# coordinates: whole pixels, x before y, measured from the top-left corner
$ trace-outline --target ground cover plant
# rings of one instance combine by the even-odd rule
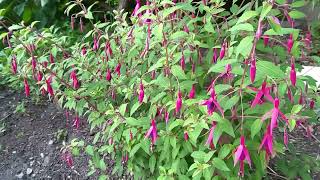
[[[317,122],[317,110],[320,101],[315,80],[308,76],[296,75],[302,69],[301,62],[306,61],[315,64],[320,61],[312,44],[312,28],[303,29],[295,27],[295,21],[305,18],[305,14],[297,9],[308,3],[304,1],[294,1],[290,3],[281,0],[269,1],[233,2],[231,8],[226,9],[226,2],[218,0],[196,2],[188,0],[182,1],[154,0],[143,3],[137,0],[133,12],[114,11],[114,22],[95,20],[94,4],[87,7],[80,1],[73,1],[67,4],[65,14],[70,17],[70,29],[77,32],[77,36],[69,36],[55,26],[38,30],[34,27],[37,21],[27,26],[22,23],[8,26],[1,20],[1,25],[8,30],[0,35],[6,48],[2,50],[3,57],[11,63],[4,70],[5,78],[12,86],[24,88],[26,96],[45,96],[61,106],[65,111],[66,118],[73,117],[73,127],[80,130],[84,125],[84,121],[89,122],[90,130],[96,133],[92,142],[85,142],[80,139],[74,139],[70,144],[66,144],[62,150],[65,161],[71,167],[82,150],[90,156],[88,175],[99,175],[99,179],[107,179],[105,157],[110,156],[117,162],[112,173],[129,172],[135,179],[239,179],[260,179],[266,175],[269,161],[278,154],[285,154],[288,147],[288,134],[297,127],[304,128],[308,136],[312,137],[312,124]],[[74,12],[75,7],[82,9]]]

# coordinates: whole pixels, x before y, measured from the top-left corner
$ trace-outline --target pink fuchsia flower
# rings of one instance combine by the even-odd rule
[[[74,24],[75,20],[74,16],[71,16],[71,20],[70,25],[72,30],[74,30]]]
[[[107,70],[106,76],[106,80],[110,82],[112,78],[111,72],[109,68]]]
[[[54,96],[54,92],[52,87],[51,84],[51,77],[46,80],[47,90],[52,98]]]
[[[72,84],[74,89],[77,89],[79,86],[79,82],[77,78],[77,76],[75,70],[73,70],[70,75],[71,80],[73,81]]]
[[[288,120],[284,114],[279,110],[279,106],[280,102],[278,98],[275,98],[274,103],[274,108],[272,110],[271,120],[270,129],[270,133],[272,136],[273,129],[277,127],[278,125],[278,116],[280,115],[282,119],[286,121],[287,125],[288,124]]]
[[[185,71],[185,58],[183,53],[182,52],[182,56],[180,60],[180,65],[183,71],[184,69]]]
[[[31,62],[32,66],[32,70],[35,71],[36,69],[37,64],[36,59],[33,55],[32,58]]]
[[[63,153],[62,158],[66,163],[69,168],[71,168],[73,166],[73,162],[72,155],[69,151],[67,151]]]
[[[240,139],[240,145],[235,149],[234,156],[235,154],[234,161],[234,167],[239,161],[240,167],[238,175],[242,177],[244,176],[244,161],[247,161],[251,169],[251,161],[250,157],[249,152],[245,144],[245,137],[242,135]]]
[[[289,39],[287,41],[287,52],[290,53],[291,53],[292,48],[294,43],[293,39],[293,35],[291,34],[290,33]]]
[[[13,74],[16,74],[17,72],[17,65],[16,56],[14,55],[12,56],[11,67]]]
[[[169,121],[169,113],[166,109],[164,115],[164,116],[166,124],[167,125]]]
[[[140,87],[138,99],[140,104],[143,102],[144,96],[144,87],[142,83],[142,80],[140,83]]]
[[[251,61],[250,72],[250,79],[253,84],[256,76],[256,58],[255,60],[254,56],[253,54]]]
[[[194,99],[195,97],[195,84],[193,84],[191,89],[189,93],[189,99]]]
[[[302,105],[304,104],[304,97],[301,89],[299,100],[299,104]]]
[[[73,123],[73,127],[76,127],[74,128],[79,129],[80,125],[80,119],[78,115],[76,115],[74,120]]]
[[[217,49],[215,48],[213,48],[213,52],[212,63],[216,63],[218,58]]]
[[[206,142],[205,145],[209,145],[211,149],[214,149],[213,138],[214,131],[216,127],[216,122],[214,121],[212,121],[212,127],[210,128],[208,137]]]
[[[311,98],[309,105],[310,109],[314,109],[315,101],[312,99]]]
[[[177,95],[176,106],[176,111],[177,115],[181,110],[182,106],[182,95],[180,90],[179,90]]]
[[[293,62],[291,63],[290,78],[291,84],[294,86],[296,86],[296,75],[295,66]]]
[[[189,30],[189,29],[187,25],[184,25],[184,31],[187,33],[191,32]]]
[[[130,138],[131,142],[133,139],[133,135],[131,129],[130,130],[129,134]]]
[[[118,64],[115,69],[115,71],[118,75],[119,77],[121,73],[121,71],[120,73],[121,67],[121,63],[118,63]]]
[[[288,98],[292,104],[293,102],[294,104],[294,98],[293,100],[292,92],[290,88],[291,87],[287,87],[287,94]]]
[[[226,42],[224,41],[221,48],[219,56],[220,60],[222,60],[224,58],[226,49]]]
[[[29,97],[30,95],[30,88],[28,82],[26,78],[24,78],[24,86],[26,97]]]
[[[269,41],[269,36],[265,35],[264,37],[263,35],[263,42],[265,47],[268,45]]]
[[[51,64],[56,63],[54,61],[54,57],[52,53],[50,53],[49,58]]]
[[[37,75],[37,81],[40,82],[42,80],[43,76],[42,72],[40,70]]]
[[[105,46],[105,53],[107,57],[111,57],[113,53],[110,42],[106,41]]]
[[[202,101],[202,105],[206,105],[207,106],[207,110],[209,115],[213,115],[212,114],[216,109],[218,109],[223,117],[224,117],[224,112],[220,105],[217,101],[215,91],[213,87],[211,89],[211,97],[203,102]]]
[[[147,132],[145,136],[145,138],[149,138],[150,136],[152,144],[155,144],[158,136],[157,133],[157,129],[155,119],[152,119],[151,122],[151,126]]]
[[[151,79],[154,80],[156,75],[156,71],[154,69],[151,73]]]
[[[83,46],[81,50],[81,55],[84,56],[86,55],[87,51],[86,46]]]
[[[273,99],[271,95],[270,96],[270,91],[271,87],[267,87],[267,84],[265,80],[262,84],[260,89],[249,88],[257,92],[256,96],[255,97],[255,98],[252,103],[251,108],[255,107],[260,101],[261,103],[262,98],[264,97],[271,102],[273,102]]]
[[[97,35],[94,35],[93,44],[93,50],[96,51],[99,49],[99,42],[97,37],[95,36]]]
[[[83,22],[81,16],[79,21],[80,27],[80,32],[83,32],[84,31],[84,27]]]
[[[266,153],[266,157],[268,157],[274,154],[273,151],[273,135],[271,133],[270,129],[270,125],[268,125],[267,130],[266,130],[263,138],[259,148],[259,152],[263,147],[265,149]]]
[[[189,137],[188,132],[186,130],[184,133],[184,140],[187,141],[188,141]]]

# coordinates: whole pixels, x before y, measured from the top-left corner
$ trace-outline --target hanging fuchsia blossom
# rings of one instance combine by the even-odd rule
[[[267,87],[267,84],[265,80],[262,84],[261,88],[260,89],[250,88],[258,93],[256,94],[255,98],[252,103],[251,108],[255,107],[260,101],[262,101],[263,96],[264,97],[271,102],[273,102],[273,99],[271,95],[270,96],[270,91],[271,87]]]
[[[144,87],[142,83],[142,80],[140,83],[140,87],[138,99],[140,104],[143,102],[144,96]]]
[[[54,57],[52,53],[50,53],[49,58],[51,64],[56,63],[54,61]]]
[[[188,132],[186,130],[184,133],[184,140],[187,141],[188,141],[189,137]]]
[[[213,137],[214,131],[216,127],[216,124],[218,124],[214,121],[212,121],[212,127],[210,128],[208,137],[206,142],[205,145],[209,145],[211,149],[214,149],[215,148],[213,142]]]
[[[287,49],[288,53],[291,53],[291,50],[293,46],[294,41],[293,40],[293,36],[294,35],[290,34],[289,39],[287,41]]]
[[[310,109],[314,109],[315,101],[312,99],[311,98],[309,105]]]
[[[107,81],[111,81],[112,77],[110,69],[108,67],[106,75],[106,79]]]
[[[93,50],[96,51],[99,49],[99,42],[96,36],[97,35],[94,35],[93,44]]]
[[[62,155],[62,159],[66,162],[69,168],[70,168],[74,165],[73,164],[72,154],[68,151],[66,152]]]
[[[277,127],[278,125],[278,117],[279,115],[283,118],[282,119],[286,121],[287,124],[288,122],[288,120],[284,114],[279,110],[279,106],[280,102],[278,98],[275,98],[274,103],[274,108],[272,110],[271,120],[270,127],[270,133],[272,136],[273,129]]]
[[[155,144],[158,137],[156,124],[155,119],[152,119],[151,124],[151,126],[147,132],[145,136],[145,138],[149,138],[150,136],[152,144]]]
[[[87,51],[86,46],[83,46],[81,50],[81,55],[84,56],[86,55]]]
[[[80,27],[80,32],[83,32],[84,31],[84,27],[83,22],[81,16],[79,21]]]
[[[40,82],[42,80],[43,76],[42,72],[40,70],[37,75],[37,81]]]
[[[36,69],[37,64],[36,59],[33,55],[32,58],[31,62],[32,66],[32,70],[35,71]]]
[[[223,58],[224,58],[226,49],[226,42],[223,42],[220,52],[219,57],[221,61]]]
[[[184,69],[185,71],[185,58],[183,53],[182,52],[182,56],[180,60],[180,65],[183,71]]]
[[[118,64],[115,69],[115,71],[118,75],[119,77],[121,73],[121,71],[120,73],[121,67],[121,63],[118,63]]]
[[[222,116],[224,116],[224,112],[219,103],[217,102],[216,97],[215,91],[213,87],[211,89],[211,97],[200,104],[205,105],[207,106],[207,110],[209,115],[213,115],[212,114],[216,109],[218,109]]]
[[[270,125],[268,125],[267,130],[266,130],[263,138],[259,148],[259,152],[262,148],[264,148],[266,152],[266,156],[268,160],[268,157],[274,154],[273,151],[273,136],[270,130]]]
[[[76,115],[74,120],[73,123],[73,127],[76,127],[74,128],[79,129],[80,125],[80,119],[78,115]]]
[[[107,57],[111,57],[113,53],[110,42],[107,41],[105,45],[105,53]]]
[[[235,150],[234,155],[235,153],[234,162],[234,167],[238,162],[240,163],[240,167],[238,175],[242,177],[244,176],[244,161],[247,161],[251,169],[251,161],[250,157],[249,152],[245,144],[245,137],[242,135],[240,139],[240,144]]]
[[[74,16],[71,16],[71,23],[70,21],[71,30],[74,30],[74,22],[75,20]]]
[[[268,45],[269,41],[269,36],[268,35],[264,35],[263,38],[263,42],[265,47]]]
[[[195,84],[193,84],[191,89],[189,93],[189,99],[194,99],[195,95]]]
[[[166,124],[167,125],[169,121],[169,112],[166,110],[164,114],[164,116]]]
[[[74,89],[77,89],[79,86],[79,82],[77,78],[77,76],[75,70],[73,70],[70,75],[71,80],[73,81],[72,84]]]
[[[217,49],[215,48],[213,48],[213,52],[212,63],[216,63],[218,58]]]
[[[296,74],[294,62],[292,62],[291,65],[290,76],[291,84],[294,86],[296,86]]]
[[[254,82],[256,75],[256,60],[253,54],[252,56],[250,70],[250,77],[251,83],[255,83]]]
[[[187,33],[191,32],[189,30],[189,29],[187,25],[184,25],[184,31]]]
[[[156,71],[154,69],[151,73],[151,79],[154,80],[156,75]]]
[[[50,78],[46,80],[47,90],[49,93],[52,98],[54,96],[54,92],[52,87],[51,84],[51,76]]]
[[[181,110],[182,106],[182,95],[180,90],[179,90],[177,95],[176,106],[176,111],[177,115]]]
[[[303,105],[304,103],[304,97],[302,91],[302,89],[300,93],[299,101],[298,101],[300,105]]]
[[[16,56],[14,55],[12,56],[11,67],[13,74],[16,74],[17,72],[17,65]]]
[[[24,86],[26,97],[29,97],[30,95],[30,88],[28,82],[26,78],[24,78]]]

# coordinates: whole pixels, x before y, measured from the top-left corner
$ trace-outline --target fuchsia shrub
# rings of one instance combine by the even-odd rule
[[[82,32],[87,31],[75,41],[53,27],[37,32],[31,26],[26,27],[15,25],[8,28],[14,32],[9,43],[13,45],[3,50],[12,62],[12,80],[23,82],[26,95],[41,93],[55,99],[66,110],[75,114],[73,125],[77,129],[81,128],[80,119],[87,119],[91,130],[98,132],[92,142],[81,143],[74,141],[65,149],[63,157],[71,167],[73,163],[70,151],[76,156],[81,148],[91,156],[89,175],[98,172],[102,175],[106,173],[105,155],[110,154],[115,160],[114,173],[121,173],[124,166],[137,178],[150,179],[219,179],[243,177],[257,179],[266,175],[266,168],[270,159],[279,153],[285,153],[288,142],[288,134],[297,126],[308,126],[314,119],[316,115],[313,109],[319,106],[319,97],[316,93],[317,87],[310,77],[297,76],[296,72],[301,68],[299,64],[301,53],[307,55],[312,45],[311,32],[295,29],[294,21],[305,16],[295,8],[305,5],[300,1],[287,4],[282,1],[268,1],[260,5],[244,4],[241,8],[235,3],[229,11],[224,9],[225,1],[157,1],[149,0],[145,6],[138,0],[130,18],[126,16],[131,13],[115,12],[115,22],[84,24],[95,21],[91,7],[85,8],[82,4],[68,4],[67,15],[75,5],[79,5],[82,11],[71,16],[71,29]],[[290,27],[283,26],[284,21],[289,21]],[[281,132],[284,136],[278,136],[276,132]],[[79,30],[75,29],[80,20]]]

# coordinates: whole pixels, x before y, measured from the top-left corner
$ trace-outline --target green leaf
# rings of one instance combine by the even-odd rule
[[[140,103],[137,101],[132,107],[130,111],[130,116],[132,116],[136,110],[140,107]]]
[[[215,158],[213,159],[212,160],[212,165],[216,168],[223,171],[229,171],[231,170],[227,167],[226,163],[221,159],[219,158]]]
[[[99,180],[107,180],[108,179],[107,175],[100,175],[98,179]]]
[[[156,163],[156,159],[155,155],[152,155],[149,160],[149,166],[151,173],[153,173],[155,168]]]
[[[223,159],[228,156],[232,149],[230,148],[232,148],[231,145],[227,144],[224,144],[220,150],[219,151],[218,157],[221,159]]]
[[[292,119],[290,119],[289,122],[289,130],[290,132],[293,131],[296,125],[296,120]]]
[[[261,128],[263,123],[261,119],[256,119],[252,125],[251,126],[251,138],[253,139],[255,135],[259,132],[260,132]]]
[[[175,40],[183,38],[189,37],[188,33],[187,33],[184,31],[180,31],[173,33],[170,37],[170,39]]]
[[[259,14],[255,11],[246,11],[246,13],[245,11],[239,19],[238,18],[237,24],[244,22],[258,15]]]
[[[268,13],[269,13],[272,8],[272,4],[271,6],[268,2],[263,2],[263,7],[261,12],[260,19],[258,20],[263,20]]]
[[[289,16],[293,19],[299,19],[304,18],[307,16],[305,14],[299,11],[295,10],[294,10],[290,12],[289,11]]]
[[[266,76],[267,75],[273,78],[284,78],[286,76],[284,72],[280,69],[280,67],[273,64],[272,62],[259,60],[258,62],[257,60],[256,69],[257,69],[256,78],[257,80],[264,79]]]
[[[94,147],[90,145],[88,145],[85,149],[85,151],[88,155],[93,156],[94,156]]]
[[[232,108],[233,106],[237,104],[239,100],[239,96],[232,96],[225,104],[223,111],[224,110],[225,111]]]
[[[41,6],[44,7],[47,3],[48,5],[49,0],[41,0]]]
[[[106,169],[106,165],[103,159],[100,159],[99,164],[99,168],[103,171],[107,170]]]
[[[93,16],[92,12],[91,11],[87,11],[86,15],[85,13],[85,18],[90,19],[94,19]]]
[[[167,93],[163,92],[162,92],[158,94],[153,98],[152,98],[150,102],[151,102],[152,105],[154,103],[157,102],[164,97]]]
[[[136,126],[141,127],[148,126],[150,125],[149,118],[144,118],[136,119],[132,117],[128,117],[127,119],[126,117],[126,123],[130,126]]]
[[[254,36],[246,36],[246,37],[242,39],[236,49],[236,56],[238,57],[239,54],[243,55],[243,57],[247,58],[249,54],[251,51],[253,44]]]
[[[122,116],[126,115],[125,114],[126,109],[127,105],[127,103],[124,104],[123,104],[119,107],[119,111]]]
[[[208,73],[213,72],[221,73],[225,71],[225,67],[227,64],[231,64],[231,65],[237,62],[237,59],[225,59],[227,60],[220,61],[219,60],[216,64],[212,65],[208,72]]]
[[[267,19],[270,25],[275,32],[280,34],[281,36],[281,29],[282,29],[280,24],[272,17],[268,17]]]
[[[238,24],[234,26],[227,31],[229,31],[233,32],[234,31],[250,31],[248,32],[254,31],[254,29],[252,25],[248,23],[244,23],[242,24]]]
[[[232,88],[232,86],[228,84],[219,84],[215,85],[215,90],[216,94],[219,94]]]
[[[303,106],[299,104],[295,105],[292,107],[291,113],[293,114],[296,114],[300,112],[302,110]]]
[[[175,6],[168,8],[163,11],[163,18],[165,19],[168,15],[172,14],[172,13],[180,8],[179,6]]]
[[[129,157],[133,157],[138,150],[139,150],[141,146],[140,142],[139,144],[137,144],[132,148],[130,152]]]
[[[302,7],[306,4],[306,1],[304,0],[300,0],[298,1],[294,1],[291,5],[291,7],[295,8]]]
[[[173,75],[177,77],[179,79],[187,79],[187,78],[184,72],[180,66],[176,65],[175,65],[171,67],[171,71]]]
[[[171,121],[171,122],[169,126],[169,131],[170,131],[175,128],[175,127],[180,126],[184,123],[183,122],[182,120],[174,120],[176,121]]]
[[[203,162],[208,162],[211,158],[215,152],[216,151],[211,151],[208,153],[206,153],[202,151],[195,151],[191,154],[191,158],[192,156],[196,161]]]

